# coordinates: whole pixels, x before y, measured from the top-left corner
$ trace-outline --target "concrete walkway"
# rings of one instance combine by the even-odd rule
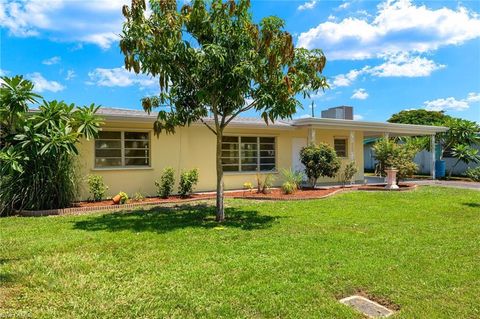
[[[413,180],[411,181],[419,185],[432,185],[437,186],[450,187],[466,189],[471,189],[480,191],[480,183],[478,182],[468,182],[456,181],[436,180]]]
[[[445,180],[439,180],[417,179],[408,179],[407,182],[412,182],[418,185],[430,185],[446,187],[450,187],[466,189],[480,190],[480,182],[451,181]],[[384,177],[371,176],[366,177],[368,184],[383,183],[384,181]]]

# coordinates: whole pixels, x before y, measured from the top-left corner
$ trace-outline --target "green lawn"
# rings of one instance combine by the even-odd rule
[[[424,187],[412,192],[397,193],[377,192],[349,192],[322,200],[289,202],[262,202],[229,200],[227,214],[230,220],[220,227],[213,222],[213,207],[204,205],[175,208],[156,208],[131,212],[58,217],[0,219],[0,317],[61,318],[290,318],[362,318],[357,313],[338,303],[337,298],[361,291],[400,306],[397,318],[480,318],[480,192],[456,189]]]

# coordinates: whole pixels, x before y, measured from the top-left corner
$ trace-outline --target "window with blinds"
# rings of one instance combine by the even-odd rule
[[[345,138],[335,138],[334,141],[334,148],[337,155],[337,156],[342,157],[347,157],[347,139]]]
[[[113,131],[100,131],[98,137],[95,141],[95,167],[103,168],[112,167],[127,167],[150,166],[150,141],[148,132]]]
[[[265,172],[275,170],[276,166],[276,149],[275,145],[276,141],[274,137],[232,136],[224,136],[222,142],[222,160],[223,170],[226,172]]]

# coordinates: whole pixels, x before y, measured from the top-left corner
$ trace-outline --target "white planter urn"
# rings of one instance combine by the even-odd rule
[[[387,172],[387,183],[385,187],[385,189],[391,190],[394,189],[399,189],[399,187],[396,182],[396,175],[398,171],[397,169],[393,168],[390,168],[385,170],[386,174]]]

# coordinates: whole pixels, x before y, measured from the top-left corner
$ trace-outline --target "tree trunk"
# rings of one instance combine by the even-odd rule
[[[223,170],[221,157],[222,153],[222,144],[223,130],[219,129],[217,130],[216,161],[217,185],[216,194],[216,222],[222,222],[225,220],[224,205],[224,195],[223,174]]]
[[[448,179],[451,179],[453,171],[457,165],[460,161],[461,160],[457,160],[455,164],[450,168],[448,176]]]

